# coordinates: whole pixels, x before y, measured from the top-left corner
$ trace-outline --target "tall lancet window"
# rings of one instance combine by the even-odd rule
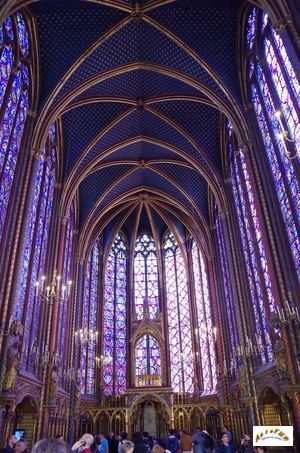
[[[242,152],[234,153],[231,141],[233,134],[231,124],[228,122],[230,163],[230,174],[232,181],[233,194],[241,237],[246,266],[249,285],[254,313],[256,332],[260,341],[269,347],[261,353],[263,363],[272,358],[268,329],[267,316],[268,312],[275,311],[275,307],[273,291],[266,252],[266,240],[262,230],[262,223],[258,213],[257,198],[254,194],[254,188],[250,176],[250,169],[245,156]]]
[[[116,237],[113,243],[107,260],[105,272],[105,287],[104,298],[103,321],[103,329],[102,366],[103,372],[102,376],[103,380],[104,392],[106,395],[119,394],[123,394],[126,388],[126,320],[127,262],[127,246],[123,236],[119,233]]]
[[[233,274],[230,269],[229,254],[225,238],[223,222],[215,205],[215,213],[216,217],[215,221],[216,229],[216,234],[218,253],[218,258],[223,286],[224,301],[226,308],[226,316],[227,330],[229,334],[227,337],[229,342],[231,354],[230,363],[226,366],[236,366],[235,350],[239,343],[237,335],[236,314],[236,310],[234,298],[234,290],[231,278],[232,278]]]
[[[161,353],[159,345],[156,339],[152,335],[146,334],[137,341],[135,349],[135,359],[136,381],[136,386],[157,386],[161,384]]]
[[[56,172],[57,141],[56,136],[53,132],[55,129],[55,124],[50,129],[45,148],[45,152],[40,155],[34,181],[32,197],[30,201],[29,211],[25,227],[25,244],[21,260],[23,268],[21,273],[18,294],[16,298],[16,309],[15,316],[24,324],[23,349],[23,364],[28,369],[33,366],[33,361],[30,352],[37,349],[35,348],[42,343],[41,339],[43,334],[40,321],[40,316],[41,298],[40,287],[35,284],[38,282],[45,282],[42,278],[46,273],[46,261],[53,203]]]
[[[91,341],[86,343],[83,343],[81,347],[81,373],[82,377],[81,386],[81,392],[84,394],[95,394],[95,382],[96,348],[98,332],[97,329],[97,311],[99,291],[100,270],[99,267],[100,243],[99,239],[97,239],[94,244],[88,257],[86,265],[84,291],[82,327],[83,332],[87,332]]]
[[[74,204],[71,204],[70,213],[67,223],[66,230],[65,245],[63,265],[61,284],[63,299],[64,297],[67,301],[71,294],[72,282],[72,275],[74,264],[74,240],[73,236],[75,225],[75,215]],[[70,303],[66,302],[59,305],[58,330],[58,352],[60,353],[61,361],[61,366],[66,366],[65,361],[67,358],[68,345],[71,339],[68,336],[68,325],[70,313]]]
[[[137,319],[139,320],[143,319],[145,310],[149,310],[150,319],[154,319],[159,311],[158,292],[158,278],[157,257],[155,244],[153,238],[147,234],[142,234],[137,240],[135,245],[134,264],[134,292],[135,308]]]
[[[170,362],[171,382],[174,392],[182,392],[193,393],[194,389],[194,367],[192,341],[191,320],[190,307],[189,303],[185,262],[179,247],[174,236],[171,232],[167,232],[163,242],[165,273],[166,277],[165,280],[167,300],[168,327],[170,355]]]
[[[199,347],[200,359],[202,377],[203,393],[211,393],[216,387],[217,380],[216,369],[216,358],[211,310],[208,282],[205,260],[201,251],[193,240],[192,245],[192,258],[194,278],[196,303],[197,323],[196,336]]]
[[[299,79],[293,66],[292,62],[297,57],[289,56],[283,40],[274,30],[267,15],[254,7],[249,17],[255,17],[248,24],[246,47],[252,51],[247,53],[247,67],[249,86],[249,93],[254,109],[263,147],[270,171],[270,178],[273,182],[283,221],[282,225],[286,232],[286,240],[291,252],[291,257],[294,261],[296,272],[300,281],[300,242],[299,238],[300,230],[299,212],[300,200],[299,171],[300,145],[300,90]],[[248,33],[251,27],[252,32]],[[257,59],[255,55],[260,55]]]
[[[0,242],[7,227],[8,216],[7,215],[9,208],[12,191],[14,187],[14,180],[19,161],[19,153],[26,121],[29,106],[30,92],[30,70],[29,37],[26,24],[21,13],[16,13],[14,17],[8,17],[0,27],[0,129]]]

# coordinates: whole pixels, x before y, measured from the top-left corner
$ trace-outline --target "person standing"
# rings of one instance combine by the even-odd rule
[[[79,453],[92,453],[92,452],[91,448],[94,442],[94,436],[88,433],[86,433],[72,446],[71,450],[73,451],[77,451]]]
[[[144,443],[143,434],[140,432],[135,432],[133,437],[134,445],[135,445],[134,448],[133,453],[150,453],[149,445],[147,445]]]
[[[108,442],[109,441],[105,438],[105,434],[102,432],[99,433],[100,445],[100,452],[103,453],[109,453]]]
[[[14,448],[17,442],[17,439],[15,435],[13,435],[8,439],[7,446],[5,448],[1,449],[1,453],[12,453],[14,452]]]
[[[233,450],[234,446],[234,440],[233,435],[228,426],[224,425],[222,428],[222,435],[225,434],[227,434],[229,437],[229,444],[232,448]]]
[[[170,429],[169,431],[169,435],[167,443],[167,449],[172,453],[179,453],[180,449],[180,443],[179,439],[175,436],[175,431],[174,429]]]
[[[190,453],[192,450],[192,437],[188,434],[186,429],[182,429],[180,433],[180,440],[181,448],[182,452]]]
[[[107,439],[108,441],[108,445],[109,453],[118,453],[118,450],[119,440],[115,437],[114,432],[111,431]]]
[[[196,433],[192,436],[193,452],[196,453],[204,453],[211,452],[214,450],[215,446],[215,442],[212,436],[205,430],[201,430],[201,428],[197,428],[197,429]]]
[[[221,442],[218,446],[217,449],[217,453],[234,453],[233,447],[229,444],[230,440],[228,433],[223,433],[221,440]]]
[[[241,437],[241,442],[239,447],[238,448],[237,452],[240,453],[252,453],[253,451],[253,449],[250,443],[250,436],[246,434]]]
[[[125,431],[121,433],[121,438],[118,444],[118,453],[122,453],[122,446],[125,441],[127,441],[128,437],[127,431],[126,433]],[[108,452],[110,453],[110,451]]]

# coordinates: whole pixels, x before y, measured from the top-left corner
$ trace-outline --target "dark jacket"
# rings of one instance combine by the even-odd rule
[[[238,449],[238,453],[253,453],[253,449],[250,445],[246,444],[241,444]]]
[[[9,446],[6,447],[0,450],[1,453],[12,453],[14,452],[13,448],[12,448]]]
[[[118,440],[114,437],[116,436],[109,437],[111,436],[107,437],[108,445],[108,447],[109,453],[118,453]]]
[[[172,435],[168,437],[167,445],[167,449],[170,450],[171,453],[178,453],[180,449],[180,442],[176,436]]]
[[[202,432],[196,433],[192,436],[193,449],[194,453],[207,453],[212,452],[215,446],[214,438],[207,433],[203,431]]]
[[[223,443],[222,443],[217,446],[217,453],[234,453],[234,448],[229,444],[227,448]]]
[[[142,440],[137,443],[136,443],[134,448],[133,453],[148,453],[150,452],[150,448],[149,445],[146,445],[143,440]]]

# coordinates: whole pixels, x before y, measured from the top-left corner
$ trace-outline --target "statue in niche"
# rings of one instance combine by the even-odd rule
[[[79,406],[80,405],[81,393],[81,371],[79,368],[76,373],[75,382],[75,407]]]
[[[281,325],[277,313],[271,313],[270,320],[270,334],[273,352],[275,360],[279,382],[282,384],[290,384],[290,379],[287,362],[287,357],[285,353],[284,343],[282,338],[281,329]]]
[[[247,375],[246,366],[245,364],[241,364],[239,367],[239,382],[240,392],[241,398],[246,398],[248,395]]]
[[[4,379],[3,389],[6,391],[12,391],[14,388],[17,376],[20,368],[21,358],[21,338],[23,335],[24,328],[23,327],[19,320],[15,320],[11,325],[9,331],[9,348],[8,352],[6,373]]]
[[[50,378],[49,397],[49,404],[51,405],[55,405],[56,401],[57,392],[58,384],[58,380],[59,376],[58,374],[58,370],[56,366],[53,366],[51,372]]]

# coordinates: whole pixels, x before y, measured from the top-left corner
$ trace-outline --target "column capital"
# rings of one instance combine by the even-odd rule
[[[286,28],[293,23],[292,18],[291,16],[287,16],[282,19],[278,20],[274,25],[273,23],[273,27],[276,33],[279,34],[284,31],[285,31]]]
[[[68,217],[64,216],[60,216],[60,220],[63,225],[66,225],[68,221]]]
[[[30,155],[34,157],[34,159],[39,160],[41,156],[44,152],[42,149],[38,148],[31,148],[30,151]]]
[[[242,142],[238,144],[237,150],[235,150],[235,155],[241,154],[245,154],[246,152],[250,152],[251,150],[252,142],[249,140],[244,141],[246,142]]]
[[[228,214],[228,209],[225,209],[219,212],[220,219],[221,218],[223,220],[225,220],[227,218]]]
[[[83,257],[77,256],[76,259],[77,264],[83,265],[85,261],[85,259]]]

